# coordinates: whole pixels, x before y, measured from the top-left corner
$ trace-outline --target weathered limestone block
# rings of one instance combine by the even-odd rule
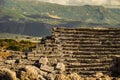
[[[36,52],[35,57],[39,57],[42,56],[41,53],[37,53]]]
[[[48,58],[44,57],[42,57],[41,59],[40,57],[39,63],[45,65],[48,63]]]
[[[26,55],[21,55],[21,58],[24,58],[22,59],[26,58]]]
[[[35,75],[35,74],[23,71],[20,72],[20,78],[19,76],[20,80],[39,80],[39,75]]]
[[[57,64],[57,59],[51,58],[53,59],[49,59],[49,63],[47,64]]]
[[[41,58],[39,57],[28,57],[28,60],[33,60],[31,61],[39,60]]]
[[[14,64],[16,60],[5,60],[5,62],[3,63],[13,65]]]
[[[56,68],[57,69],[61,70],[59,71],[61,72],[65,71],[65,65],[62,63],[57,63]]]
[[[101,72],[97,72],[95,75],[96,78],[100,78],[104,76],[105,75]]]
[[[51,67],[47,65],[41,65],[40,69],[44,71],[53,73],[54,71],[54,67]]]
[[[38,73],[34,66],[25,66],[25,71],[29,73],[31,73],[35,75],[38,75]]]
[[[29,53],[28,52],[27,57],[34,57],[35,54],[33,53]]]
[[[30,66],[35,70],[33,71],[37,71],[37,73],[43,76],[47,76],[48,75],[47,72],[45,72],[41,70],[37,67],[33,66]]]
[[[43,76],[39,74],[39,68],[38,68],[34,66],[28,65],[30,66],[25,66],[23,69],[23,71],[20,71],[20,80],[46,80]]]
[[[0,70],[0,80],[17,80],[16,73],[15,72],[10,70],[6,68],[4,68]]]

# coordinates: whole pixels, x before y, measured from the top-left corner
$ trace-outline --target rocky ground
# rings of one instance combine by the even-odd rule
[[[45,67],[42,69],[39,68],[31,65],[27,65],[29,66],[26,66],[16,71],[16,72],[6,68],[0,69],[0,80],[120,80],[116,78],[112,78],[107,75],[103,75],[103,74],[99,72],[97,73],[92,77],[82,77],[76,73],[67,74],[61,73],[63,72],[58,73],[57,74],[55,70],[50,70],[52,69],[46,70],[49,69]]]
[[[46,71],[48,70],[44,71],[34,66],[30,65],[26,66],[25,67],[20,69],[17,71],[16,72],[6,68],[0,70],[0,80],[119,80],[119,78],[114,78],[110,77],[107,75],[103,75],[103,74],[99,72],[97,73],[92,77],[82,77],[76,73],[67,74],[61,73],[58,74],[53,72],[48,72]]]
[[[34,65],[25,65],[19,68],[10,68],[12,69],[5,68],[1,68],[0,71],[0,80],[120,80],[120,78],[115,78],[111,77],[108,75],[106,75],[100,72],[98,72],[90,77],[88,77],[82,76],[78,74],[73,72],[74,73],[65,74],[65,65],[63,63],[59,62],[56,65],[52,66],[48,64],[48,59],[46,57],[42,57],[41,59],[40,57],[39,63],[40,64],[36,66]]]

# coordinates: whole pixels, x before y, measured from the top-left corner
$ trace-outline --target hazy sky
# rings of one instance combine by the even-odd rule
[[[48,2],[61,4],[66,5],[87,5],[85,4],[92,5],[120,5],[120,0],[38,0],[41,1]]]

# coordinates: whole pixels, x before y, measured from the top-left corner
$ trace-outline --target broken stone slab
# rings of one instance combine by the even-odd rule
[[[40,59],[40,57],[28,57],[28,61],[29,60],[35,61]]]
[[[48,62],[48,58],[46,57],[41,57],[39,61],[40,64],[46,65]]]
[[[45,72],[39,69],[38,67],[29,65],[28,69],[29,67],[32,68],[33,71],[37,71],[38,74],[43,76],[47,76],[48,75],[47,72]]]
[[[101,72],[97,72],[95,75],[96,78],[100,78],[104,76],[105,75]]]
[[[38,73],[35,66],[28,65],[24,67],[25,71],[29,73],[38,74]]]
[[[61,72],[65,71],[65,65],[62,63],[57,63],[56,68],[57,69],[61,71]]]
[[[24,58],[22,59],[26,58],[26,55],[21,55],[21,58]]]
[[[29,53],[28,52],[27,57],[34,57],[35,55],[35,53],[31,53],[33,52]]]
[[[53,73],[54,71],[54,67],[51,67],[47,65],[41,65],[40,69],[47,72]]]
[[[20,80],[41,80],[39,78],[41,77],[38,71],[40,69],[36,67],[31,65],[28,65],[24,67],[19,71],[20,75],[19,73],[20,76]]]
[[[14,64],[16,60],[5,60],[4,64],[5,63],[6,64],[10,64],[10,65]]]
[[[39,53],[35,54],[35,57],[38,57],[43,56]]]

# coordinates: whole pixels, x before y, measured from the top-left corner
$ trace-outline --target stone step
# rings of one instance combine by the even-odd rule
[[[70,32],[67,31],[63,32],[58,32],[60,33],[57,32],[56,31],[54,36],[65,35],[80,35],[78,34],[85,35],[96,35],[94,36],[99,35],[115,35],[120,34],[120,32],[100,32],[94,31],[96,32],[92,31],[94,32],[88,31],[77,31],[73,32],[69,31]]]
[[[91,36],[85,35],[79,36],[81,35],[77,36],[76,35],[72,36],[68,35],[62,36],[64,35],[59,35],[59,38],[64,38],[64,37],[69,39],[74,38],[92,38],[96,39],[97,38],[104,39],[115,38],[119,38],[120,36],[120,35],[115,36],[113,35],[105,35],[95,36],[89,35]]]
[[[63,54],[68,55],[66,54],[77,55],[109,55],[107,54],[111,55],[120,55],[119,52],[120,54],[120,51],[112,51],[114,52],[108,51],[75,51],[67,50],[63,50]]]
[[[116,36],[117,35],[109,36],[108,34],[108,37],[105,37],[105,35],[97,36],[85,36],[85,33],[84,36],[68,36],[70,35],[65,36],[61,36],[61,35],[58,37],[55,38],[61,39],[65,39],[66,40],[70,39],[74,39],[78,40],[82,38],[83,39],[87,39],[88,40],[92,39],[95,40],[96,38],[96,40],[100,39],[104,40],[103,39],[111,40],[116,39],[120,39],[119,38],[120,35]],[[80,34],[79,33],[79,35],[80,35]],[[112,38],[113,38],[114,39],[112,39]]]
[[[110,64],[108,63],[94,63],[88,64],[84,63],[74,64],[76,63],[71,63],[67,65],[66,66],[66,67],[71,68],[76,68],[89,67],[101,67],[105,66],[109,67]]]
[[[73,33],[75,34],[76,33],[77,36],[78,34],[77,33],[90,35],[112,35],[120,34],[120,32],[117,32],[117,33],[113,31],[106,32],[100,31],[75,31],[75,32],[64,32],[60,34],[64,35],[68,34],[69,35],[73,35]],[[105,33],[106,33],[107,34],[105,34]]]
[[[108,37],[112,37],[114,35],[114,36],[119,36],[118,34],[120,34],[120,33],[117,34],[117,33],[107,33],[106,35],[105,33],[77,32],[76,33],[75,32],[68,33],[68,32],[67,33],[58,33],[58,34],[56,33],[57,35],[54,35],[54,37],[60,36],[59,37],[63,36],[63,37],[69,37],[69,36],[73,36],[73,37],[98,37],[99,36],[107,37],[108,36]],[[116,35],[115,34],[116,34]]]
[[[60,31],[62,32],[57,33],[59,32],[55,32],[57,37],[57,35],[66,35],[68,35],[66,34],[71,35],[76,35],[80,34],[93,35],[114,35],[118,33],[119,35],[120,33],[120,32],[117,32],[117,33],[113,31],[106,32],[104,31]]]
[[[89,46],[94,47],[101,47],[99,48],[104,47],[109,47],[107,48],[112,47],[119,47],[120,46],[120,42],[116,41],[115,42],[113,41],[108,41],[110,42],[104,41],[98,41],[94,42],[88,41],[83,41],[85,42],[79,41],[81,42],[72,42],[74,43],[69,42],[65,42],[58,44],[61,45],[63,47],[91,47]]]
[[[91,76],[95,75],[98,71],[79,71],[79,75],[90,76]],[[104,74],[110,73],[107,71],[99,71],[101,72]]]
[[[54,32],[58,32],[56,31],[61,32],[77,32],[75,31],[79,32],[83,31],[81,32],[94,32],[92,31],[96,32],[94,31],[99,32],[105,32],[109,33],[113,32],[111,33],[115,32],[119,32],[119,28],[102,28],[96,27],[98,28],[94,27],[93,28],[89,27],[85,28],[86,27],[76,28],[63,28],[65,27],[61,28],[62,27],[53,29]]]
[[[66,33],[74,33],[79,32],[92,33],[101,33],[99,32],[104,33],[108,33],[106,34],[111,33],[117,33],[115,32],[119,33],[119,27],[118,29],[112,28],[75,28],[77,29],[73,28],[58,28],[53,32]]]
[[[113,51],[115,52],[106,51],[102,52],[104,51],[97,51],[93,52],[95,51],[85,52],[84,51],[82,52],[77,51],[79,52],[74,52],[74,51],[70,53],[69,54],[78,56],[81,55],[90,55],[88,56],[95,55],[99,55],[97,56],[104,55],[109,55],[116,56],[116,55],[120,56],[120,53],[119,55],[120,51]],[[66,54],[65,52],[65,56],[66,55],[69,53]],[[66,50],[66,52],[67,52],[67,51]]]
[[[69,60],[73,61],[71,58],[78,60],[85,60],[83,59],[89,60],[87,59],[93,60],[97,60],[95,59],[100,60],[104,60],[111,59],[115,56],[98,56],[100,55],[96,56],[94,56],[88,55],[90,56],[86,55],[88,56],[81,55],[83,56],[77,55],[64,55],[63,58],[68,61]]]
[[[75,48],[77,47],[64,47],[61,49],[66,50],[75,50],[88,51],[97,51],[95,50],[101,51],[99,50],[106,51],[110,51],[108,50],[113,51],[120,50],[120,47],[116,48],[95,48],[85,47],[87,48],[79,47]]]
[[[66,66],[66,71],[109,71],[109,69],[104,67],[90,67],[78,68],[67,68]]]
[[[111,63],[105,63],[99,62],[95,62],[91,64],[92,63],[84,63],[76,62],[72,63],[64,62],[68,65],[65,66],[91,66],[89,65],[96,66],[100,66],[109,65]]]
[[[120,52],[119,49],[120,51],[120,49],[112,48],[64,48],[60,51],[64,52],[68,52],[66,51],[73,52],[77,52],[81,51],[86,52],[84,51],[95,52],[104,52],[115,53],[116,51],[116,53]]]
[[[70,58],[65,59],[65,61],[69,63],[75,62],[73,63],[77,62],[82,63],[99,63],[97,62],[104,63],[111,63],[112,59],[113,58],[105,59],[78,59],[74,58],[76,59]]]
[[[102,41],[107,40],[112,41],[116,41],[119,42],[120,40],[119,36],[118,38],[90,38],[92,37],[88,38],[83,38],[85,37],[81,38],[76,38],[70,37],[72,38],[62,37],[63,38],[59,37],[60,42],[61,41],[74,43],[75,42],[80,42],[84,41],[82,42],[87,41]],[[116,43],[117,42],[115,42],[115,43]]]
[[[120,48],[120,44],[118,45],[110,45],[112,46],[107,45],[103,45],[95,44],[97,45],[93,44],[88,45],[90,44],[84,44],[74,45],[76,44],[72,45],[68,44],[70,45],[63,45],[60,47],[69,48]]]
[[[73,32],[71,33],[76,32],[95,32],[96,30],[96,33],[101,32],[111,33],[112,31],[112,33],[115,32],[119,32],[120,29],[118,28],[101,28],[97,27],[96,29],[96,27],[90,28],[86,27],[88,28],[83,27],[79,28],[66,28],[62,27],[64,28],[61,27],[59,28],[53,28],[54,33],[55,32],[59,31],[57,32]]]
[[[80,59],[82,58],[87,59],[85,58],[89,59],[87,58],[92,59],[98,59],[109,58],[113,58],[115,56],[120,56],[120,55],[96,55],[92,54],[94,55],[72,55],[72,58],[75,58]],[[69,57],[70,57],[70,56],[69,55]]]
[[[96,74],[98,72],[103,72],[101,73],[106,74],[110,72],[107,70],[89,70],[91,71],[76,69],[78,68],[70,68],[65,70],[67,71],[65,72],[69,72],[67,73],[71,72],[75,72],[82,76],[92,76]]]
[[[113,51],[115,52],[111,51],[78,51],[74,52],[76,51],[70,51],[72,52],[65,50],[67,51],[60,51],[65,55],[69,55],[67,54],[79,56],[82,55],[90,55],[88,56],[95,55],[101,56],[103,55],[110,56],[108,55],[114,56],[118,55],[119,57],[120,53],[119,55],[120,51]]]

